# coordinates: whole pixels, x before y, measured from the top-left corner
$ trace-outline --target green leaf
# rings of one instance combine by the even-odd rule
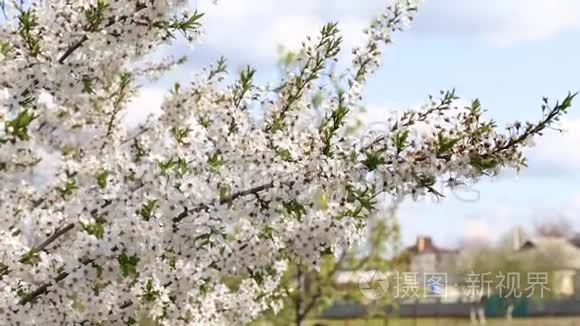
[[[36,250],[31,249],[25,254],[24,254],[20,260],[21,263],[33,266],[36,266],[38,263],[40,259]]]
[[[20,37],[22,38],[29,52],[32,57],[36,57],[40,52],[40,40],[39,33],[34,31],[39,24],[38,21],[38,16],[34,12],[30,10],[24,11],[25,10],[20,11],[20,15],[18,16],[19,28],[18,28]]]
[[[460,140],[460,138],[455,138],[447,137],[442,133],[444,132],[440,132],[438,135],[438,140],[436,153],[439,155],[449,154],[453,148]]]
[[[88,224],[80,223],[81,229],[87,233],[87,234],[95,236],[97,239],[101,240],[104,238],[104,234],[105,228],[104,230],[105,223],[102,221],[96,221],[98,222]]]
[[[158,167],[160,168],[161,172],[161,174],[165,176],[168,174],[169,170],[173,169],[176,166],[177,162],[177,161],[171,158],[166,161],[157,160]]]
[[[61,149],[62,156],[65,157],[73,156],[77,154],[77,148],[72,145],[65,144]]]
[[[83,89],[82,92],[84,93],[93,94],[94,92],[93,85],[93,81],[89,76],[85,75],[82,78]]]
[[[211,154],[208,154],[208,163],[212,168],[217,169],[221,167],[224,163],[224,162],[221,157],[221,155],[217,152],[215,152]]]
[[[480,99],[474,99],[471,104],[472,111],[473,110],[479,111],[481,108],[481,104],[479,100]]]
[[[159,206],[158,205],[158,200],[156,199],[149,199],[144,203],[139,211],[139,215],[146,221],[148,221],[153,217],[156,210]]]
[[[287,162],[292,161],[292,157],[289,150],[287,149],[278,149],[277,152],[278,155],[282,160]]]
[[[78,189],[78,187],[75,179],[68,179],[65,184],[63,188],[58,189],[62,198],[64,199],[65,198],[68,196],[72,195],[73,191]]]
[[[262,237],[265,239],[269,239],[269,240],[273,239],[273,233],[274,229],[270,226],[266,225],[263,230],[262,233]]]
[[[208,128],[210,127],[213,122],[208,116],[204,115],[200,115],[197,119],[198,123],[203,127],[207,129]]]
[[[137,276],[137,266],[140,259],[136,256],[127,256],[126,254],[122,254],[117,259],[119,264],[120,270],[121,273],[123,277],[133,277],[133,278]]]
[[[498,166],[499,162],[494,159],[490,158],[484,158],[478,155],[472,155],[470,158],[470,165],[477,169],[480,172],[484,172],[495,168]]]
[[[180,19],[179,18],[175,18],[170,21],[158,21],[154,23],[154,27],[160,28],[166,30],[169,37],[174,37],[173,31],[178,31],[187,37],[189,32],[197,30],[201,25],[200,21],[204,14],[196,12],[191,15],[191,16]]]
[[[107,0],[97,0],[96,6],[90,6],[85,12],[85,19],[87,20],[87,24],[86,29],[93,32],[98,30],[100,26],[105,20],[105,13],[109,5]]]
[[[256,70],[250,66],[246,66],[246,68],[241,71],[239,81],[236,86],[233,93],[233,100],[235,107],[239,107],[243,99],[246,95],[253,87],[252,80],[255,74]]]
[[[250,274],[251,278],[259,285],[263,284],[265,276],[263,272],[259,271],[251,271]]]
[[[192,130],[192,129],[188,127],[183,128],[175,127],[171,127],[170,131],[174,139],[180,144],[185,144],[185,140],[190,134]]]
[[[362,163],[366,166],[369,171],[373,171],[377,169],[377,167],[384,164],[385,162],[384,156],[382,151],[378,151],[374,152],[367,151],[365,154],[365,159]]]
[[[179,177],[183,177],[188,174],[190,170],[189,167],[189,166],[186,160],[182,158],[179,158],[176,163],[175,170],[175,171]]]
[[[318,191],[315,195],[314,199],[315,207],[319,210],[324,210],[328,209],[329,205],[327,195],[326,193],[322,191]]]
[[[304,206],[296,201],[297,200],[292,200],[287,202],[283,203],[283,206],[288,213],[293,216],[298,220],[300,221],[303,215],[306,214],[306,210]]]
[[[409,135],[409,131],[410,130],[407,129],[399,131],[392,136],[392,140],[394,144],[395,147],[399,153],[404,149],[407,144],[407,140]]]
[[[96,176],[97,184],[99,187],[99,188],[103,189],[106,187],[107,183],[107,179],[111,173],[111,172],[105,169],[101,169],[97,174]]]
[[[149,279],[146,284],[145,287],[145,291],[142,297],[145,302],[152,302],[156,300],[160,295],[160,291],[156,290],[154,290],[153,286],[152,281],[153,280]]]
[[[11,44],[7,41],[0,41],[0,55],[4,56],[4,57],[8,56],[9,53],[11,49]]]
[[[29,109],[24,109],[12,120],[7,121],[5,125],[6,133],[10,134],[23,141],[29,140],[28,129],[29,125],[38,117]]]
[[[221,56],[218,60],[216,65],[214,65],[210,71],[208,78],[208,81],[212,79],[216,76],[223,73],[227,72],[227,63],[225,57]]]

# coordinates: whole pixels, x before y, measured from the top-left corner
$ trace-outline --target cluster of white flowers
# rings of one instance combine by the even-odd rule
[[[194,42],[200,33],[201,14],[188,12],[186,0],[56,0],[30,2],[24,9],[15,2],[5,2],[7,19],[0,32],[0,217],[0,320],[6,324],[130,324],[149,319],[164,325],[243,323],[256,318],[265,309],[279,307],[279,283],[288,260],[316,269],[322,255],[335,252],[357,240],[381,193],[394,196],[418,195],[434,191],[434,184],[441,181],[451,184],[471,180],[504,167],[521,167],[524,163],[520,148],[528,139],[544,129],[569,106],[572,96],[547,111],[543,120],[503,135],[496,133],[492,122],[482,120],[479,101],[466,108],[453,105],[457,99],[452,91],[430,100],[422,111],[406,112],[389,122],[388,130],[362,139],[350,123],[354,106],[360,105],[362,84],[379,64],[380,41],[391,41],[390,33],[403,27],[413,16],[418,6],[409,0],[394,0],[384,15],[370,25],[368,45],[356,51],[349,73],[324,83],[328,61],[336,59],[341,41],[336,23],[324,26],[319,37],[305,43],[295,66],[281,85],[275,89],[253,85],[254,69],[244,69],[234,85],[224,85],[226,70],[224,59],[198,73],[187,88],[176,84],[161,106],[162,114],[145,122],[136,130],[127,130],[120,119],[128,101],[136,93],[136,76],[169,69],[175,61],[140,67],[139,60],[179,34]],[[42,186],[26,178],[50,157],[58,163]],[[316,124],[301,123],[314,110],[321,110],[324,118]],[[435,126],[435,131],[426,135],[415,132],[422,124]]]

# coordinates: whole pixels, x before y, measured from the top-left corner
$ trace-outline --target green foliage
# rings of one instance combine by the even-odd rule
[[[101,189],[105,189],[105,188],[107,184],[107,178],[110,176],[111,172],[105,169],[100,169],[96,175],[95,177],[97,182],[97,184]]]
[[[100,26],[105,20],[105,13],[109,6],[108,0],[97,0],[96,5],[91,5],[85,12],[85,17],[87,24],[85,28],[87,31],[94,32],[99,30]]]
[[[92,94],[94,93],[93,84],[93,79],[86,75],[84,75],[81,81],[83,85],[83,93]]]
[[[290,151],[287,149],[277,149],[277,153],[280,158],[284,161],[288,162],[292,161],[292,157]]]
[[[482,173],[486,171],[491,170],[497,167],[499,163],[495,159],[491,158],[485,158],[481,156],[477,155],[472,155],[470,158],[470,165],[472,166]]]
[[[0,55],[4,57],[8,56],[10,52],[11,48],[11,44],[7,41],[0,41]]]
[[[331,111],[330,115],[327,115],[322,122],[320,128],[320,132],[322,140],[324,145],[323,150],[324,155],[328,156],[332,156],[332,139],[340,128],[344,125],[346,116],[350,111],[345,104],[344,92],[340,90],[338,92],[338,103],[335,109]]]
[[[377,194],[374,187],[366,187],[363,189],[358,189],[348,184],[346,188],[347,192],[347,202],[355,204],[353,208],[343,210],[337,217],[338,220],[348,216],[355,218],[357,223],[356,226],[359,228],[364,227],[370,215],[376,212],[376,206],[377,202],[376,198]]]
[[[261,234],[261,237],[264,239],[273,239],[273,233],[274,229],[268,225],[265,225]]]
[[[189,165],[186,160],[182,158],[178,158],[176,162],[175,171],[178,177],[183,177],[189,173],[190,171]]]
[[[158,167],[160,168],[161,172],[162,175],[167,176],[170,170],[174,169],[177,165],[177,160],[171,158],[165,161],[159,160],[157,160]]]
[[[24,254],[20,260],[21,263],[33,266],[36,266],[40,260],[37,250],[31,249],[25,254]]]
[[[178,128],[180,127],[172,127],[170,130],[171,134],[176,141],[180,144],[186,144],[185,140],[190,134],[192,130],[190,127]]]
[[[458,138],[448,137],[443,134],[443,132],[439,132],[437,140],[437,144],[436,155],[439,156],[445,156],[451,154],[452,150],[457,143],[462,139]]]
[[[137,266],[139,262],[140,259],[136,256],[128,256],[125,254],[121,254],[117,259],[119,264],[121,275],[124,277],[130,277],[135,278],[137,275]]]
[[[94,223],[86,224],[84,223],[80,223],[81,229],[87,233],[87,234],[95,236],[96,239],[102,240],[104,236],[105,228],[105,222],[101,220],[98,220]]]
[[[335,278],[338,272],[345,271],[364,271],[368,270],[391,271],[400,269],[402,261],[399,257],[400,230],[398,222],[394,215],[394,209],[391,209],[384,218],[378,218],[370,224],[367,241],[363,247],[357,248],[351,248],[337,257],[332,254],[329,250],[323,253],[319,271],[305,269],[300,263],[291,261],[286,272],[283,276],[280,288],[287,296],[283,298],[284,302],[283,309],[276,314],[271,311],[267,311],[252,325],[260,325],[265,322],[270,325],[281,325],[298,324],[296,320],[297,316],[302,321],[316,316],[323,310],[337,301],[344,300],[359,302],[365,301],[358,284],[335,284]],[[387,295],[373,303],[379,306],[392,302],[393,298]],[[230,280],[234,287],[240,282],[235,280]]]
[[[28,127],[37,117],[30,109],[25,109],[20,111],[18,115],[13,119],[6,122],[5,125],[5,129],[8,134],[12,135],[20,140],[24,141],[29,140]]]
[[[398,153],[402,152],[402,150],[406,147],[409,134],[409,130],[408,129],[404,129],[397,132],[392,136],[392,141]]]
[[[148,199],[143,204],[140,210],[139,211],[139,215],[146,221],[148,221],[154,216],[155,212],[159,206],[158,201],[157,199]]]
[[[220,74],[228,72],[227,71],[227,66],[225,57],[221,56],[218,60],[216,64],[212,68],[208,76],[208,80],[212,79],[216,76]]]
[[[364,152],[365,158],[366,159],[362,162],[368,170],[370,172],[374,171],[375,170],[381,165],[385,164],[385,157],[382,150],[373,151],[368,150]]]
[[[210,166],[215,169],[219,169],[220,167],[224,165],[224,161],[223,161],[222,157],[219,152],[215,152],[211,154],[208,154],[208,158],[207,161]]]
[[[186,38],[191,31],[195,31],[201,27],[201,18],[205,15],[196,11],[191,15],[187,17],[181,18],[174,18],[168,21],[158,21],[154,23],[154,26],[163,30],[167,32],[167,36],[171,38],[175,38],[174,32],[177,31],[182,33]]]
[[[213,121],[207,116],[205,115],[199,115],[197,119],[198,123],[203,127],[207,129],[208,128],[210,127]]]
[[[303,215],[306,214],[306,208],[296,200],[289,200],[291,201],[284,202],[283,205],[284,208],[289,215],[293,217],[299,221],[301,220]]]
[[[279,88],[280,94],[284,94],[284,103],[278,113],[273,116],[267,124],[266,131],[275,132],[285,127],[285,117],[288,111],[292,110],[296,101],[302,97],[307,85],[319,78],[320,73],[325,69],[325,64],[327,60],[334,58],[338,55],[343,38],[339,35],[339,31],[337,23],[328,23],[321,29],[319,41],[310,52],[301,54],[305,56],[304,64],[300,67],[298,73],[287,81]]]
[[[69,178],[66,182],[64,186],[58,189],[59,192],[62,198],[65,198],[73,194],[74,191],[78,189],[78,185],[76,184],[76,180],[72,178]]]
[[[160,291],[156,290],[154,290],[152,281],[150,278],[147,282],[145,286],[145,290],[142,296],[142,299],[146,302],[152,302],[158,299],[160,295]]]
[[[21,37],[26,45],[27,49],[32,57],[37,57],[41,50],[40,43],[40,37],[39,33],[34,30],[39,26],[38,20],[38,16],[34,12],[29,9],[25,11],[21,10],[18,19],[19,27],[18,29],[20,37]]]
[[[233,102],[236,107],[239,107],[243,99],[248,92],[254,87],[252,81],[256,72],[256,70],[250,66],[246,66],[240,73],[239,81],[234,89],[233,96]]]
[[[190,168],[188,163],[185,159],[181,158],[171,158],[165,161],[161,160],[157,160],[157,164],[161,172],[161,176],[162,175],[167,177],[172,170],[178,177],[182,177],[190,172]]]
[[[322,191],[319,191],[315,194],[314,199],[314,207],[318,209],[319,210],[324,210],[328,209],[329,205],[328,201],[328,197],[326,193]]]
[[[231,187],[227,185],[221,185],[219,189],[220,197],[220,201],[225,202],[230,198],[231,194]]]

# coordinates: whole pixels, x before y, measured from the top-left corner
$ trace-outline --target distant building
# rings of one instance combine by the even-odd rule
[[[548,267],[552,270],[553,287],[557,295],[564,296],[580,296],[580,234],[570,239],[559,237],[538,237],[530,239],[524,242],[518,252],[523,255],[540,255],[549,258],[552,265]]]
[[[457,281],[455,274],[460,255],[460,250],[448,249],[440,247],[435,244],[430,236],[422,235],[418,235],[416,242],[413,246],[407,247],[404,254],[407,260],[408,272],[417,274],[419,284],[421,284],[427,292],[431,291],[429,281],[433,274],[445,274],[446,282],[442,288],[443,292],[439,297],[441,301],[458,301],[461,295],[461,291],[455,285]]]
[[[409,271],[421,274],[430,273],[449,273],[454,271],[456,266],[459,255],[459,250],[455,250],[442,248],[435,245],[431,237],[421,235],[417,237],[415,245],[411,246],[406,249],[406,253],[408,260]]]

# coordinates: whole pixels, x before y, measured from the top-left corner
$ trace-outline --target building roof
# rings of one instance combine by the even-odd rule
[[[576,247],[580,249],[580,234],[576,234],[576,235],[569,239],[569,242]]]
[[[555,261],[558,259],[563,268],[580,269],[580,246],[577,245],[580,239],[568,239],[560,237],[536,237],[524,242],[519,251],[524,252],[535,251],[553,257]]]
[[[443,254],[447,253],[454,254],[458,253],[458,250],[454,250],[442,248],[435,245],[431,237],[429,236],[418,236],[416,243],[412,246],[407,247],[406,251],[414,255],[426,254],[427,253]]]

